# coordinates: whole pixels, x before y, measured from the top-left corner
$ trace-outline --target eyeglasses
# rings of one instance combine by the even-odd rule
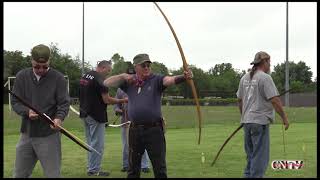
[[[142,69],[143,68],[148,67],[149,68],[151,66],[150,63],[145,63],[141,64]]]
[[[50,67],[46,65],[40,66],[42,65],[35,65],[32,67],[38,70],[42,68],[42,69],[46,70]]]

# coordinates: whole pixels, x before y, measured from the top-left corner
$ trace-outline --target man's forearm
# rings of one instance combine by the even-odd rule
[[[125,82],[127,74],[123,73],[124,74],[121,74],[113,76],[110,77],[105,80],[104,81],[104,86],[111,87],[119,87],[121,83],[122,84],[124,82]]]
[[[16,100],[15,97],[12,97],[11,101],[12,107],[12,108],[18,115],[23,116],[28,116],[29,108],[28,108]]]
[[[177,75],[179,76],[175,76],[174,79],[175,84],[179,84],[186,81],[186,77],[185,79],[184,75]]]
[[[287,118],[287,117],[282,107],[283,106],[279,106],[278,104],[275,106],[274,107],[276,111],[281,117],[283,120]]]
[[[183,76],[185,75],[177,75],[175,76],[167,76],[164,78],[163,85],[167,87],[174,85],[176,85],[186,81],[185,77]]]
[[[282,120],[286,120],[287,118],[287,117],[283,109],[282,104],[280,100],[280,98],[276,97],[272,100],[272,104],[276,112],[281,116]]]
[[[127,102],[124,100],[126,99],[120,99],[114,98],[109,96],[108,99],[108,104],[119,104]]]
[[[242,100],[240,98],[238,101],[238,105],[240,113],[241,115],[242,113]]]

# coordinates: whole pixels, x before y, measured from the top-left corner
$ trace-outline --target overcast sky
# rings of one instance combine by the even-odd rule
[[[184,3],[180,2],[160,2],[159,4],[171,23],[182,46],[188,63],[207,71],[216,64],[225,63],[232,63],[233,67],[239,70],[247,70],[257,51],[267,51],[271,56],[272,66],[284,62],[286,58],[286,2],[225,2],[203,2],[199,3],[193,2]],[[149,2],[85,2],[85,43],[84,59],[93,66],[102,59],[110,59],[114,53],[118,53],[130,62],[137,53],[148,53],[151,59],[165,64],[168,68],[176,70],[182,66],[180,54],[173,36],[164,19],[153,3]],[[73,57],[79,56],[82,60],[82,2],[65,3],[61,2],[4,2],[4,49],[9,51],[18,50],[22,51],[25,55],[29,55],[32,47],[41,43],[49,45],[51,42],[56,43],[63,54],[67,53]],[[315,78],[317,73],[317,55],[316,51],[317,43],[317,2],[289,2],[289,60],[296,62],[303,60],[311,69]]]

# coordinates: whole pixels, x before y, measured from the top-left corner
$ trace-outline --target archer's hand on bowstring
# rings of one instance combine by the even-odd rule
[[[130,84],[135,84],[136,80],[135,76],[132,74],[125,74],[124,78],[127,83]]]

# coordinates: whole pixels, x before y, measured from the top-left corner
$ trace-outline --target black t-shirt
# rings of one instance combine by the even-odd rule
[[[88,115],[92,117],[94,119],[99,122],[108,122],[107,116],[107,112],[106,110],[107,106],[103,101],[101,94],[104,93],[108,93],[108,89],[107,87],[103,85],[103,78],[98,72],[94,71],[87,72],[89,73],[84,74],[80,80],[80,117],[83,118],[88,116]]]

